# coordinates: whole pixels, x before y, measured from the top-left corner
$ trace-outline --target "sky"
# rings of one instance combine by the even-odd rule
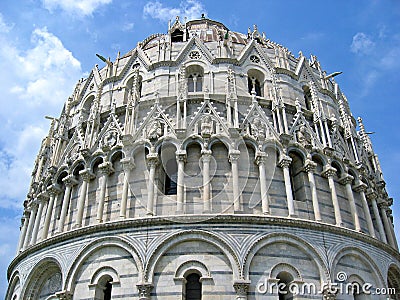
[[[339,71],[344,72],[335,78],[348,100],[354,117],[362,116],[366,130],[375,133],[371,136],[375,151],[379,156],[389,195],[394,198],[393,210],[397,235],[400,239],[400,186],[398,178],[400,163],[400,132],[398,128],[400,103],[400,1],[395,0],[367,1],[347,0],[325,1],[295,0],[277,1],[215,1],[186,0],[180,1],[74,0],[2,0],[0,4],[0,172],[0,279],[0,298],[4,298],[7,285],[6,276],[7,267],[15,254],[18,241],[22,204],[26,197],[34,161],[42,139],[48,131],[49,121],[44,116],[59,116],[63,105],[79,79],[88,75],[95,64],[102,65],[95,53],[115,59],[119,50],[123,55],[152,33],[166,33],[168,21],[178,15],[190,19],[199,18],[203,12],[209,18],[222,22],[232,31],[247,32],[247,28],[257,24],[259,31],[264,32],[268,38],[287,47],[295,56],[300,50],[307,58],[312,54],[317,56],[323,69],[329,73]]]

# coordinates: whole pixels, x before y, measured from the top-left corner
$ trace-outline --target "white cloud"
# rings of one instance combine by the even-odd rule
[[[122,26],[122,30],[125,31],[131,31],[134,27],[134,23],[132,22],[127,22],[129,23],[124,23]]]
[[[370,54],[373,49],[375,45],[375,43],[364,33],[360,32],[356,34],[353,37],[352,43],[350,47],[351,52],[358,54]]]
[[[167,21],[175,19],[176,16],[180,16],[182,19],[187,16],[188,20],[199,19],[202,13],[206,13],[205,8],[201,2],[194,0],[187,0],[180,3],[179,7],[171,7],[165,6],[161,2],[157,1],[151,1],[147,3],[144,7],[143,12],[143,16],[161,20],[162,21]]]
[[[0,90],[2,91],[0,117],[0,174],[0,208],[22,208],[22,203],[28,191],[28,187],[35,157],[39,149],[41,141],[48,131],[49,121],[44,119],[45,114],[58,116],[63,104],[71,93],[76,82],[82,75],[80,62],[65,48],[60,39],[44,28],[37,28],[32,32],[30,41],[31,45],[24,49],[14,44],[12,28],[8,31],[0,31],[0,68],[5,71],[0,73]],[[0,13],[0,27],[10,28],[3,20]],[[19,45],[24,44],[19,41]]]
[[[61,9],[71,14],[77,14],[85,16],[90,15],[97,9],[101,6],[112,3],[112,0],[43,0],[43,4],[45,8],[52,12],[57,9]]]

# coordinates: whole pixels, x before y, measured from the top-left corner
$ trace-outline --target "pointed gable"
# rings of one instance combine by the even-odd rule
[[[293,141],[301,145],[305,148],[312,148],[316,147],[320,149],[324,149],[322,144],[317,137],[315,133],[301,111],[298,111],[295,115],[294,121],[292,123],[289,133],[292,137]]]
[[[178,64],[182,63],[185,59],[190,58],[188,59],[193,59],[193,58],[189,56],[191,52],[196,50],[211,63],[213,63],[212,62],[214,58],[210,51],[205,45],[202,40],[201,40],[196,36],[192,36],[191,38],[186,44],[175,59],[175,63]]]
[[[193,134],[197,135],[201,135],[204,137],[209,137],[214,134],[219,134],[223,133],[229,136],[229,131],[224,118],[220,116],[220,112],[218,112],[216,107],[214,107],[209,99],[206,99],[201,105],[198,110],[194,115],[187,128],[189,135]]]

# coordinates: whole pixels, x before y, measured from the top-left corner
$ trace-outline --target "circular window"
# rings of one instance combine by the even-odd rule
[[[195,51],[191,51],[189,54],[189,58],[192,59],[200,59],[201,55],[199,52],[200,51],[193,50]]]
[[[259,57],[255,55],[251,55],[250,57],[250,61],[254,63],[257,63],[257,65],[260,61]]]

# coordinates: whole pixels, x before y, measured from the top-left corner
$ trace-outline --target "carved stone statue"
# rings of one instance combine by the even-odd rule
[[[307,147],[312,147],[312,142],[311,135],[308,133],[305,125],[301,125],[299,129],[296,134],[297,142],[301,144],[302,146]]]
[[[211,136],[213,129],[213,125],[212,120],[210,116],[204,116],[201,123],[201,135],[207,137]]]
[[[255,137],[256,139],[260,141],[265,140],[266,136],[265,123],[264,125],[262,121],[260,118],[256,117],[257,118],[254,118],[252,123],[251,124],[251,135]]]
[[[162,136],[162,129],[161,122],[158,120],[154,120],[148,127],[148,138],[153,140],[157,139]]]

